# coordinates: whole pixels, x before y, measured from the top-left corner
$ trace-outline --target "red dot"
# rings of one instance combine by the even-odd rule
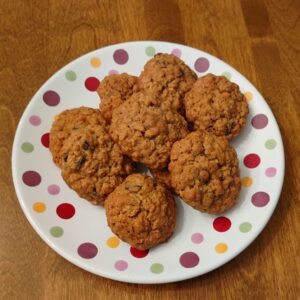
[[[85,80],[85,86],[88,90],[93,92],[97,90],[99,86],[100,82],[97,78],[93,77],[90,77]]]
[[[214,229],[219,232],[225,232],[230,229],[231,225],[231,221],[226,217],[219,217],[215,219],[214,218],[213,225]]]
[[[133,247],[130,247],[130,251],[132,255],[133,256],[137,258],[143,258],[147,256],[149,251],[150,250],[139,250]]]
[[[73,217],[75,213],[75,208],[72,204],[66,203],[62,203],[56,208],[56,212],[59,217],[63,219],[69,219]]]
[[[49,148],[49,133],[46,133],[42,135],[41,139],[41,143],[42,143],[44,147]]]
[[[245,166],[248,168],[255,168],[259,165],[261,160],[260,161],[260,157],[256,154],[252,154],[254,153],[250,154],[249,154],[244,157],[244,161],[243,161]]]

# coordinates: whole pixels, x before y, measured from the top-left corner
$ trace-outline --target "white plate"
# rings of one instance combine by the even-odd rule
[[[279,198],[282,186],[284,173],[284,152],[280,133],[275,119],[265,100],[250,82],[234,69],[220,60],[202,51],[177,44],[153,41],[123,43],[103,48],[84,55],[64,67],[50,78],[38,91],[28,105],[19,123],[14,142],[12,162],[13,178],[19,201],[28,220],[44,241],[59,254],[79,267],[96,274],[116,280],[137,283],[162,283],[183,280],[206,273],[224,264],[240,253],[255,239],[265,226],[273,212]],[[243,185],[239,202],[234,208],[220,216],[213,216],[198,212],[177,199],[178,212],[176,231],[169,241],[152,249],[148,252],[135,252],[125,243],[117,239],[108,228],[103,207],[96,207],[79,198],[76,193],[67,187],[60,175],[60,171],[53,163],[47,145],[47,136],[54,116],[65,109],[83,106],[98,107],[99,99],[95,90],[98,84],[107,74],[115,72],[126,72],[136,75],[140,73],[146,61],[157,52],[172,53],[180,57],[200,76],[210,72],[218,75],[223,74],[238,84],[249,100],[250,111],[246,127],[238,138],[233,141],[239,157]]]

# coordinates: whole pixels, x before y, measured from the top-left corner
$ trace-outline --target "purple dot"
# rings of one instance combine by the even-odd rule
[[[29,118],[29,120],[30,124],[34,126],[37,126],[41,124],[41,118],[39,116],[33,115]]]
[[[54,195],[55,195],[59,194],[60,190],[60,187],[58,185],[52,184],[54,185],[49,185],[47,189],[49,194]]]
[[[269,195],[265,192],[258,192],[254,194],[253,193],[251,200],[252,204],[257,207],[263,207],[267,205],[270,199]]]
[[[266,127],[268,123],[268,119],[266,115],[262,114],[257,114],[259,115],[254,116],[251,121],[252,126],[257,129],[262,129]]]
[[[275,176],[277,172],[276,168],[272,167],[270,167],[265,170],[265,175],[268,177],[273,177]]]
[[[179,49],[173,49],[171,53],[172,54],[177,57],[180,58],[182,54],[181,50]]]
[[[128,263],[126,261],[122,260],[117,260],[119,261],[116,261],[115,265],[114,265],[117,270],[122,271],[126,270],[128,267]]]
[[[129,56],[128,58],[128,54],[126,50],[122,49],[119,49],[115,51],[113,55],[114,60],[117,64],[121,64],[122,65],[126,63],[127,63]]]
[[[202,234],[200,233],[194,233],[191,237],[192,242],[196,244],[198,244],[202,243],[202,242],[204,238]]]
[[[116,70],[110,70],[109,73],[109,75],[118,74],[120,73]]]
[[[198,58],[195,62],[194,66],[196,70],[196,71],[201,72],[206,72],[208,69],[210,64],[209,63],[208,59],[204,58],[205,57],[202,57]]]
[[[60,96],[55,91],[49,90],[44,93],[43,98],[44,102],[49,106],[55,106],[59,104],[60,100]]]
[[[22,178],[23,182],[28,186],[33,187],[39,185],[41,181],[41,177],[39,173],[35,171],[31,171],[31,170],[23,173]]]
[[[97,254],[98,252],[97,246],[93,244],[88,242],[80,245],[77,250],[78,254],[83,258],[88,259],[94,258]]]
[[[184,252],[180,257],[180,263],[183,267],[187,268],[191,268],[197,266],[199,262],[199,257],[196,253],[192,252]]]

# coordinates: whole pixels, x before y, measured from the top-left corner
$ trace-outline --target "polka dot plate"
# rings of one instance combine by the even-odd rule
[[[50,78],[33,97],[21,118],[14,140],[12,164],[14,182],[19,201],[26,216],[33,227],[44,241],[59,254],[79,267],[96,274],[116,280],[135,283],[163,283],[188,279],[208,272],[224,264],[236,256],[254,240],[265,226],[273,212],[280,196],[284,173],[284,153],[281,137],[277,123],[268,105],[254,86],[237,71],[222,61],[202,51],[173,43],[144,41],[119,44],[103,48],[84,55],[64,67]],[[107,224],[103,207],[96,207],[81,199],[64,183],[59,170],[52,161],[48,147],[49,143],[49,132],[54,116],[66,109],[82,106],[98,107],[99,99],[96,90],[104,76],[115,73],[127,72],[138,76],[147,60],[159,52],[171,53],[183,59],[200,77],[209,72],[219,75],[223,75],[240,86],[248,101],[250,110],[246,126],[239,137],[232,142],[238,153],[241,168],[242,188],[238,204],[228,212],[218,216],[214,216],[198,212],[177,199],[177,223],[175,232],[169,241],[148,251],[138,251],[118,239],[110,230]]]

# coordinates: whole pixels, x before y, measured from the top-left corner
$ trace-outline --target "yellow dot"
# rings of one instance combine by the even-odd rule
[[[120,241],[117,237],[113,236],[107,239],[107,243],[108,247],[113,248],[115,248],[119,246],[120,242]]]
[[[243,177],[241,182],[243,187],[250,187],[252,185],[253,181],[254,180],[250,177]]]
[[[41,213],[45,211],[46,209],[46,205],[44,203],[40,202],[37,202],[33,204],[33,210],[36,212]]]
[[[253,96],[254,95],[250,92],[246,92],[244,95],[246,98],[247,102],[250,102],[252,100]]]
[[[95,57],[93,57],[90,61],[91,65],[96,68],[100,67],[101,65],[101,60],[99,58]]]
[[[219,253],[225,253],[228,249],[228,248],[227,244],[223,243],[220,243],[216,245],[215,248],[216,252]]]

